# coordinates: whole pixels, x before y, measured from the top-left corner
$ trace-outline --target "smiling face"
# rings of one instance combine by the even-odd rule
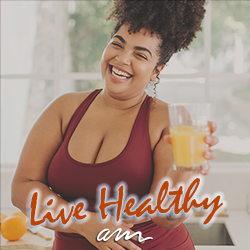
[[[128,34],[128,26],[123,25],[113,37],[108,44],[103,53],[101,61],[101,72],[104,83],[104,88],[108,91],[110,95],[119,97],[123,99],[128,99],[137,96],[141,96],[144,92],[146,86],[149,81],[155,81],[156,77],[159,73],[163,66],[156,67],[159,57],[157,51],[160,41],[158,37],[143,29],[136,33]]]

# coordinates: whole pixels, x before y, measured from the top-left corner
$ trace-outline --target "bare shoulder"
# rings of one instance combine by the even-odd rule
[[[152,103],[150,111],[149,120],[149,131],[151,136],[151,140],[153,144],[152,147],[153,149],[156,145],[164,135],[169,134],[169,120],[168,107],[168,103],[165,102],[158,99],[154,99]]]
[[[163,129],[169,126],[169,120],[168,107],[168,103],[162,101],[158,99],[155,99],[152,103],[150,113],[150,122],[151,122],[157,126],[161,127]]]
[[[151,110],[152,114],[159,115],[157,114],[165,113],[167,112],[168,114],[168,106],[169,104],[161,100],[156,98],[157,99],[154,99],[151,106]]]
[[[62,129],[63,133],[65,131],[70,120],[72,116],[81,103],[83,102],[92,91],[87,91],[85,92],[77,92],[67,93],[60,96],[54,100],[52,104],[54,107],[54,111],[58,113],[60,115],[62,124]]]
[[[62,113],[60,114],[64,114],[72,111],[73,110],[77,109],[77,108],[81,103],[81,102],[85,100],[87,96],[91,93],[91,91],[88,91],[84,92],[73,92],[64,94],[58,97],[53,101],[53,105],[57,108],[58,108],[58,111]]]

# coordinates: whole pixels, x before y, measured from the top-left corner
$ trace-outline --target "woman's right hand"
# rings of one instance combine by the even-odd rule
[[[131,241],[129,240],[124,240],[124,237],[117,241],[114,240],[117,234],[114,234],[109,240],[105,241],[97,241],[97,235],[104,229],[109,229],[110,231],[109,235],[115,231],[116,229],[121,228],[122,230],[121,234],[125,232],[125,231],[129,231],[129,235],[133,234],[134,232],[129,228],[133,227],[133,224],[128,223],[124,221],[121,221],[117,223],[114,222],[114,218],[113,217],[108,215],[108,218],[104,220],[106,221],[101,222],[99,217],[97,213],[88,212],[88,219],[86,218],[84,223],[79,223],[77,226],[77,233],[82,235],[93,245],[98,249],[103,250],[122,250],[126,249],[133,250],[142,250]],[[139,242],[138,237],[137,235],[132,238],[132,239]],[[102,236],[105,234],[103,232]]]

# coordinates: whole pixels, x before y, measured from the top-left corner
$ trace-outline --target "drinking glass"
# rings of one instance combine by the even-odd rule
[[[210,119],[211,105],[208,103],[175,103],[169,105],[170,132],[173,150],[173,157],[174,161],[173,165],[174,169],[188,169],[195,170],[206,169],[208,166],[208,162],[203,156],[204,151],[208,150],[208,145],[205,143],[204,138],[205,136],[211,134],[208,126],[208,122]]]

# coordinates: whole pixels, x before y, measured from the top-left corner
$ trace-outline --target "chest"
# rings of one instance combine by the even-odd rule
[[[132,110],[124,111],[120,112],[101,109],[94,105],[91,106],[82,117],[73,132],[68,143],[68,152],[72,158],[78,161],[90,164],[104,162],[113,159],[122,152],[128,143],[132,133],[132,130],[136,130],[136,133],[143,130],[145,134],[149,134],[148,127],[148,116],[141,116],[140,107],[137,107]]]
[[[110,113],[109,115],[104,111],[100,112],[92,109],[92,112],[86,112],[74,129],[70,126],[65,136],[63,143],[51,163],[49,170],[49,182],[53,189],[65,197],[85,197],[89,199],[95,199],[97,189],[102,183],[106,183],[110,186],[111,196],[119,182],[123,182],[127,184],[129,193],[134,193],[141,197],[148,192],[151,184],[153,173],[152,154],[148,129],[148,116],[142,116],[136,112],[121,114]]]

